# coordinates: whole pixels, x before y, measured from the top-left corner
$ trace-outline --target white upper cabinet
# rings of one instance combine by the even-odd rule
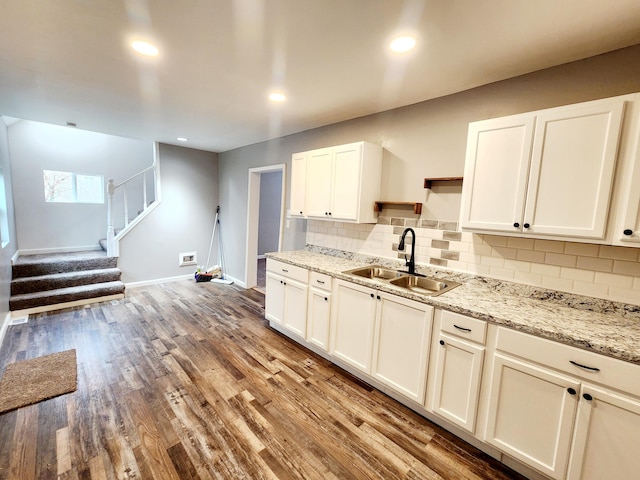
[[[528,114],[471,123],[469,127],[462,199],[462,211],[461,224],[462,228],[513,231],[520,227],[514,227],[514,222],[520,222],[524,211],[524,205],[533,137],[534,117]]]
[[[291,183],[290,208],[290,215],[293,216],[300,217],[305,215],[306,163],[306,156],[305,152],[292,154]]]
[[[624,101],[619,99],[607,99],[589,103],[543,111],[537,115],[536,128],[525,209],[523,228],[531,233],[603,239],[605,235],[607,216],[624,109]]]
[[[305,155],[305,179],[304,208],[297,208],[294,213],[294,196],[302,195],[294,190],[292,178],[291,210],[292,214],[301,215],[295,212],[303,211],[305,216],[309,218],[343,221],[359,223],[376,223],[374,204],[379,199],[382,158],[382,150],[380,146],[364,142],[355,143],[318,149],[293,155],[292,160]],[[296,186],[301,184],[296,180]]]
[[[324,218],[328,216],[330,210],[331,194],[332,173],[333,166],[331,148],[324,148],[307,152],[306,183],[306,216]]]
[[[628,187],[624,196],[623,215],[622,219],[614,230],[613,239],[613,243],[619,245],[640,247],[640,147],[633,167],[633,171],[628,179]]]
[[[612,213],[618,214],[611,228],[611,240],[614,245],[640,247],[640,94],[635,94],[627,104],[625,111],[625,118],[619,163],[616,176],[614,199],[612,206]]]
[[[461,213],[461,227],[472,230],[484,230],[556,238],[604,239],[625,102],[622,98],[611,98],[520,115],[472,123],[469,130]]]

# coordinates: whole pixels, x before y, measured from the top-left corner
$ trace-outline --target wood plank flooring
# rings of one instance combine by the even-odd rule
[[[184,281],[127,290],[126,299],[30,317],[29,324],[10,327],[0,352],[0,372],[11,362],[75,348],[78,356],[78,391],[0,415],[0,479],[14,479],[506,479],[518,479],[522,477],[388,397],[269,328],[263,318],[264,296],[258,292],[224,285]]]

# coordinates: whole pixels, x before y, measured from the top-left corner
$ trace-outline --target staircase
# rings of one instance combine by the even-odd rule
[[[109,257],[103,251],[89,251],[52,254],[43,254],[23,256],[18,257],[12,267],[11,295],[9,303],[11,312],[25,311],[32,313],[57,309],[97,301],[124,297],[125,286],[120,280],[121,272],[117,267],[117,257]]]

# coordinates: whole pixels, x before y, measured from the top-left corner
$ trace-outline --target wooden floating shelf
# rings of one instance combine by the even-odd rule
[[[421,214],[422,210],[422,203],[418,202],[404,202],[382,201],[376,201],[374,204],[374,211],[378,213],[382,211],[383,205],[407,206],[412,206],[415,214]]]
[[[431,189],[432,187],[432,183],[435,182],[457,181],[462,181],[464,177],[440,177],[436,178],[425,178],[424,181],[424,188],[427,189]]]

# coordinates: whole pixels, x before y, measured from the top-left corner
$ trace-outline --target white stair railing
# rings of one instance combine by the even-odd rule
[[[110,177],[107,182],[107,257],[118,256],[114,220],[113,204],[114,196],[121,191],[124,217],[123,220],[123,230],[127,228],[130,223],[128,197],[128,191],[127,186],[131,186],[133,181],[141,177],[142,185],[142,201],[143,213],[149,206],[147,191],[147,174],[152,171],[154,188],[157,192],[157,176],[156,161],[154,164],[141,171],[120,183],[116,184]]]

